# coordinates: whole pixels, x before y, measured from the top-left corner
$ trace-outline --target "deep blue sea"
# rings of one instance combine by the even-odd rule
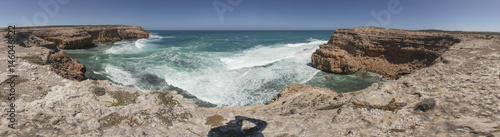
[[[262,104],[272,99],[274,94],[278,93],[282,88],[292,83],[298,83],[329,88],[338,92],[346,92],[359,90],[368,87],[373,83],[380,81],[379,77],[362,73],[347,75],[331,74],[320,71],[310,66],[312,53],[322,44],[327,43],[333,31],[156,31],[152,30],[153,34],[148,38],[105,44],[99,44],[96,48],[76,50],[65,50],[72,57],[77,59],[88,68],[86,76],[93,79],[109,80],[114,84],[121,87],[132,87],[146,92],[152,90],[162,91],[169,90],[176,90],[186,97],[194,99],[198,105],[206,107],[219,107],[244,106]],[[324,77],[331,76],[330,80]]]

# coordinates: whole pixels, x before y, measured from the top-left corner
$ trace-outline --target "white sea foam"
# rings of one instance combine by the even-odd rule
[[[140,48],[138,49],[143,49],[143,47],[145,47],[148,40],[149,39],[140,39],[138,40],[134,43],[135,47]]]
[[[310,42],[304,43],[295,43],[293,47],[288,44],[275,45],[270,47],[260,46],[247,50],[229,57],[221,58],[222,66],[205,67],[197,71],[168,71],[163,73],[167,83],[181,88],[200,99],[217,105],[221,107],[253,105],[266,102],[283,87],[291,83],[303,83],[312,78],[319,71],[306,65],[310,62],[310,55],[317,49],[319,44],[327,42],[318,40],[310,40]]]
[[[286,44],[287,47],[298,47],[310,45],[318,45],[326,43],[328,41],[319,40],[310,38],[309,41],[311,42],[305,43],[296,43]]]
[[[128,54],[140,52],[147,48],[148,45],[152,45],[151,42],[157,41],[166,38],[176,38],[173,36],[161,36],[153,34],[152,34],[147,38],[140,39],[133,41],[122,41],[114,43],[113,47],[105,51],[106,53],[111,54],[125,54],[130,53]]]
[[[105,72],[108,76],[112,81],[120,84],[126,86],[132,85],[136,83],[136,79],[128,72],[123,70],[118,67],[111,65],[106,65],[105,68]]]
[[[162,36],[155,34],[150,34],[148,39],[158,39],[171,38],[175,38],[175,36]]]
[[[111,54],[121,54],[132,53],[136,53],[142,50],[140,47],[142,46],[137,46],[137,44],[143,44],[140,42],[138,42],[143,39],[140,39],[141,40],[134,41],[125,41],[114,43],[113,47],[110,48],[105,51],[106,53]]]
[[[226,58],[221,58],[220,60],[225,63],[228,69],[233,70],[252,67],[265,66],[270,65],[279,61],[290,58],[294,57],[304,51],[310,51],[318,47],[318,45],[326,42],[326,41],[311,39],[306,43],[295,43],[282,45],[275,47],[268,47],[258,46],[249,50],[244,51],[244,52],[232,57]]]

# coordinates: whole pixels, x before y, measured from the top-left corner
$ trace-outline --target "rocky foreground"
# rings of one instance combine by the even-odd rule
[[[279,137],[296,136],[500,136],[500,36],[492,34],[478,34],[435,32],[418,32],[368,27],[346,30],[337,30],[328,44],[322,46],[312,57],[313,65],[324,70],[339,73],[351,73],[361,69],[378,73],[397,80],[378,83],[359,91],[347,93],[338,93],[328,89],[296,84],[291,84],[283,89],[266,105],[259,105],[240,108],[202,108],[195,105],[192,100],[186,99],[174,91],[144,93],[134,89],[120,89],[103,80],[86,80],[80,81],[70,80],[57,74],[53,66],[35,63],[25,56],[50,54],[50,50],[39,46],[34,46],[27,48],[18,46],[18,68],[16,107],[16,129],[8,128],[7,110],[10,103],[5,97],[8,91],[2,90],[0,102],[2,109],[0,124],[0,136],[7,136],[187,136],[220,136],[224,134]],[[6,64],[0,62],[0,83],[7,79]],[[0,38],[0,51],[6,51],[6,38]],[[7,56],[5,52],[0,52],[1,61],[6,62]],[[8,88],[7,84],[2,83],[2,89]]]

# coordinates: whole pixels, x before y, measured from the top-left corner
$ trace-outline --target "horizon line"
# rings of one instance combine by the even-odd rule
[[[358,28],[356,27],[353,27],[349,28],[344,28],[324,29],[267,29],[269,30],[263,29],[236,29],[232,30],[226,29],[219,30],[215,29],[191,29],[146,29],[144,30],[161,31],[334,31],[338,29],[345,29]],[[500,31],[487,31],[467,30],[454,30],[438,29],[434,28],[420,29],[405,29],[386,27],[381,27],[383,28],[396,29],[414,31],[441,31],[462,32],[469,32],[496,33],[500,33]],[[16,24],[16,27],[22,28],[43,27],[65,27],[84,26],[138,26],[144,28],[143,26],[137,25],[132,25],[116,24],[110,25],[112,24],[108,24],[104,25],[53,25],[33,26],[17,26]],[[5,29],[8,27],[0,27],[0,29]]]

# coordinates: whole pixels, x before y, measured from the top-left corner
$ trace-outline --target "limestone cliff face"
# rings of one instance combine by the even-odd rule
[[[147,32],[141,27],[137,26],[115,26],[72,26],[50,27],[42,27],[24,28],[19,31],[22,33],[26,33],[54,43],[61,49],[79,49],[93,47],[94,43],[115,42],[128,39],[132,39],[145,38],[149,36]]]
[[[144,38],[148,37],[149,35],[142,27],[136,26],[116,26],[114,27],[88,27],[84,30],[88,30],[88,33],[92,36],[93,42],[97,43],[110,42],[115,42],[127,39],[131,39]]]
[[[60,51],[59,49],[80,49],[93,47],[94,43],[113,42],[129,39],[145,38],[149,36],[147,32],[142,27],[136,26],[118,26],[54,26],[36,27],[20,28],[16,34],[17,36],[17,43],[25,47],[45,47],[54,50],[49,53],[49,57],[47,63],[51,66],[51,70],[60,76],[67,79],[81,81],[85,79],[85,74],[86,69],[84,65],[79,63],[76,59],[73,59],[67,55],[64,51]]]
[[[391,79],[396,79],[403,75],[408,74],[415,70],[429,66],[441,60],[440,56],[446,51],[455,43],[461,41],[454,37],[447,35],[435,33],[417,32],[382,28],[370,27],[361,27],[352,29],[342,29],[336,30],[327,44],[321,45],[319,49],[312,55],[312,65],[321,70],[336,73],[353,73],[361,69],[381,74]]]

